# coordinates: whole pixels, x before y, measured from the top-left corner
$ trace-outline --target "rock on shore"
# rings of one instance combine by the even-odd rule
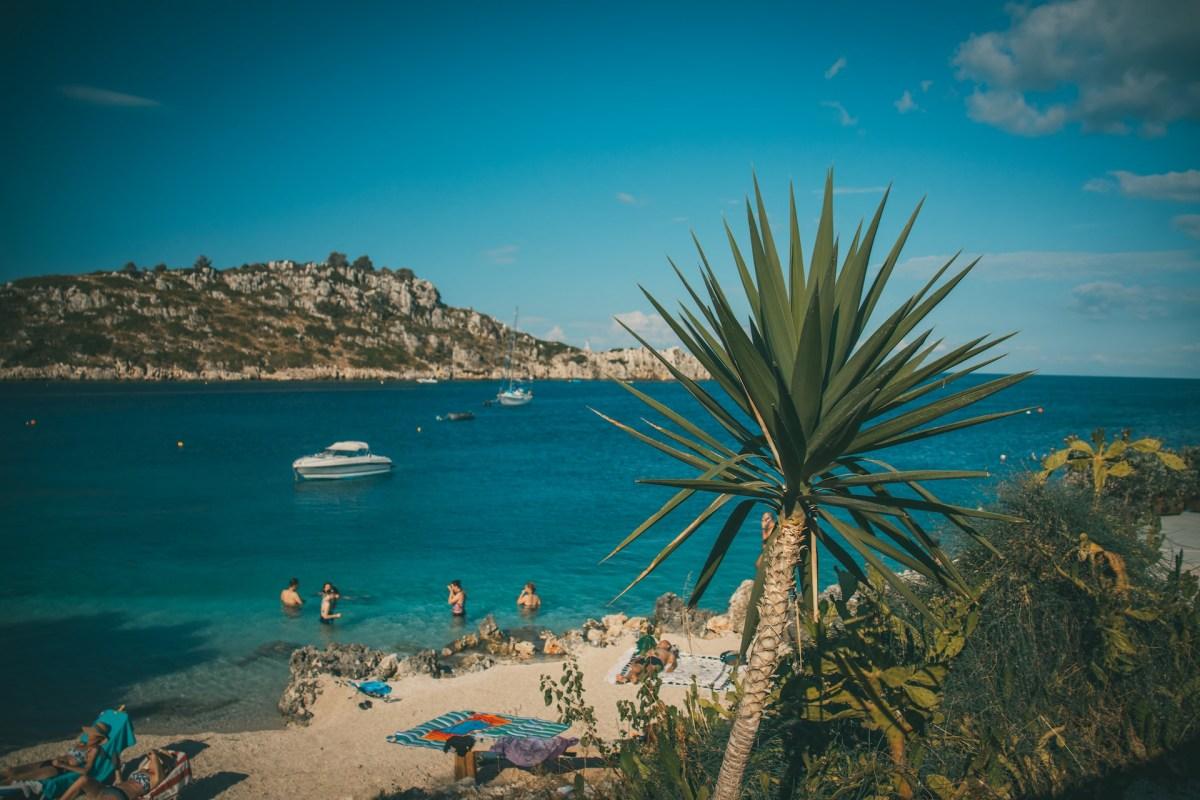
[[[477,631],[463,635],[440,650],[425,650],[407,657],[357,644],[329,644],[324,649],[306,645],[291,652],[289,682],[277,705],[286,721],[305,725],[312,719],[311,709],[321,691],[322,676],[352,680],[396,680],[411,675],[426,675],[439,678],[487,670],[498,664],[526,661],[539,654],[551,659],[581,647],[605,647],[625,641],[648,625],[662,633],[682,633],[704,639],[740,632],[744,620],[752,581],[745,581],[731,596],[728,610],[722,614],[703,609],[687,609],[683,600],[673,593],[665,594],[656,600],[654,617],[629,617],[622,613],[587,620],[582,626],[559,635],[544,629],[532,639],[502,631],[490,613],[480,622]]]

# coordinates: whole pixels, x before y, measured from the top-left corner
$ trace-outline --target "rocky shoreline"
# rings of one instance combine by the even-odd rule
[[[753,581],[745,580],[731,596],[725,613],[702,609],[688,609],[683,599],[670,592],[659,597],[650,617],[630,617],[622,613],[586,620],[581,626],[560,634],[530,627],[507,632],[499,628],[491,614],[485,616],[474,633],[468,633],[439,650],[427,649],[405,657],[363,645],[330,643],[323,648],[308,645],[292,651],[289,663],[290,677],[277,706],[287,724],[308,725],[313,719],[312,709],[329,678],[356,681],[371,680],[390,681],[416,675],[445,679],[487,670],[502,664],[525,662],[537,659],[556,660],[583,647],[604,648],[637,634],[647,623],[660,632],[705,639],[742,632]]]

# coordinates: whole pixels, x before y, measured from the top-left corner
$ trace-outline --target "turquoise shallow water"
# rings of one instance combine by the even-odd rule
[[[0,384],[0,552],[5,562],[0,629],[0,750],[63,733],[101,707],[126,701],[145,729],[179,731],[278,725],[274,704],[285,681],[287,651],[293,644],[351,640],[405,651],[442,644],[459,634],[446,613],[444,585],[455,577],[467,586],[472,620],[494,611],[502,626],[523,624],[513,602],[524,580],[536,581],[546,606],[535,623],[558,630],[609,611],[606,604],[680,528],[668,525],[606,564],[597,564],[614,544],[654,509],[670,491],[634,485],[635,476],[680,474],[670,463],[589,413],[589,404],[627,422],[639,419],[643,407],[618,387],[605,383],[541,383],[532,406],[517,409],[481,408],[481,401],[496,390],[491,384],[28,384]],[[1031,405],[1046,409],[891,453],[898,465],[991,469],[1002,474],[1023,467],[1072,432],[1085,434],[1097,425],[1162,435],[1173,444],[1200,441],[1200,381],[1035,377],[985,405],[984,410]],[[393,476],[332,483],[295,482],[291,460],[347,437],[362,439],[397,462]],[[716,530],[703,530],[657,573],[611,608],[641,613],[665,590],[681,592],[702,563]],[[712,587],[709,606],[719,607],[753,564],[757,535],[749,526]],[[326,579],[343,590],[345,619],[333,627],[317,625],[313,594]],[[277,592],[295,574],[311,604],[297,617],[280,613]],[[943,492],[959,502],[986,502],[991,482]],[[473,423],[437,423],[434,416],[459,408],[477,411]],[[675,384],[645,384],[647,391],[671,402],[684,398]]]

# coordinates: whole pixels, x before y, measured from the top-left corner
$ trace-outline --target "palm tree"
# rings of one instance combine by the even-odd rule
[[[651,434],[603,417],[638,439],[694,470],[688,477],[642,479],[638,482],[677,488],[677,493],[614,548],[616,554],[699,492],[714,499],[671,540],[625,591],[647,576],[710,518],[729,509],[688,603],[697,604],[755,503],[766,505],[778,520],[757,570],[743,641],[743,656],[755,636],[714,799],[736,799],[787,633],[789,598],[800,570],[806,617],[818,624],[818,560],[827,554],[845,569],[865,580],[863,563],[875,567],[898,593],[927,615],[929,609],[885,563],[884,558],[968,597],[973,593],[948,555],[912,512],[925,512],[949,521],[968,536],[986,545],[970,518],[1010,518],[944,503],[922,484],[927,481],[984,477],[986,472],[895,468],[874,456],[877,451],[1009,416],[1024,408],[947,421],[943,418],[1024,379],[1029,373],[1010,374],[948,393],[940,391],[1000,357],[971,362],[1007,338],[983,336],[949,349],[916,328],[971,270],[977,260],[940,282],[958,257],[951,258],[924,286],[869,332],[867,328],[920,208],[919,204],[872,280],[867,282],[869,259],[888,193],[864,232],[861,222],[839,268],[832,212],[833,187],[830,173],[807,275],[792,192],[788,261],[781,261],[755,178],[756,209],[746,202],[751,257],[749,265],[727,224],[726,234],[751,314],[743,326],[697,241],[706,302],[671,262],[695,306],[672,314],[643,289],[651,304],[712,377],[712,388],[687,378],[634,331],[625,328],[662,362],[707,415],[693,420],[626,383],[617,382],[673,424],[673,428],[649,422]]]

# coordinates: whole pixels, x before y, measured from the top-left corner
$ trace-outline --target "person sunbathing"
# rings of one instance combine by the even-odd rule
[[[85,774],[64,793],[61,800],[71,800],[81,794],[94,800],[132,800],[146,796],[158,785],[174,766],[174,759],[168,754],[159,750],[153,750],[144,757],[125,780],[116,782],[111,786],[107,786]],[[120,766],[118,761],[116,777],[120,777]]]
[[[618,683],[640,682],[661,672],[671,672],[676,669],[678,661],[675,649],[668,639],[661,639],[654,648],[641,657],[634,657],[627,673],[617,678]]]
[[[38,781],[47,779],[69,771],[86,775],[91,769],[97,757],[108,757],[100,748],[107,741],[110,729],[106,723],[98,722],[93,726],[83,726],[80,731],[87,736],[87,743],[78,742],[59,757],[46,761],[6,768],[0,774],[0,783],[12,783],[20,781]]]

